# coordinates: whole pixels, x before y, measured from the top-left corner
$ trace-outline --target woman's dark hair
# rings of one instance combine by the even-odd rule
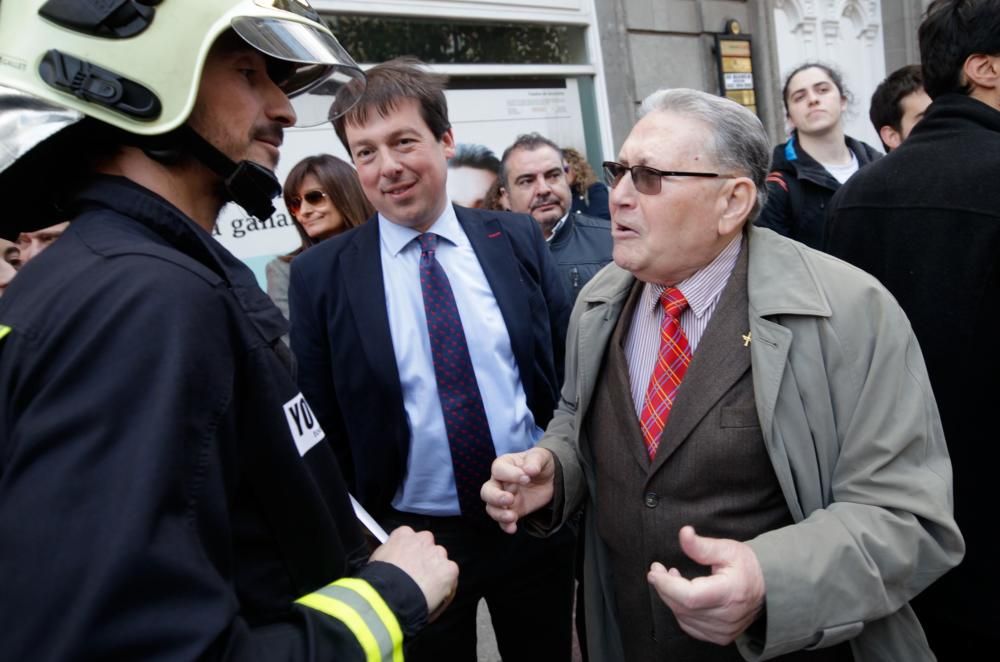
[[[344,221],[343,231],[361,225],[374,214],[374,209],[362,190],[357,174],[353,167],[337,157],[327,154],[322,154],[305,158],[294,166],[287,176],[283,189],[283,197],[287,208],[291,209],[291,198],[297,195],[305,178],[310,175],[314,176],[318,181],[322,190],[342,216]],[[294,214],[290,214],[302,241],[300,247],[280,259],[290,261],[307,248],[318,242],[310,237]]]
[[[783,103],[787,114],[788,106],[788,101],[789,85],[791,81],[798,73],[811,68],[816,68],[826,73],[838,90],[841,96],[850,103],[853,101],[853,97],[844,84],[842,75],[834,68],[828,65],[817,62],[807,62],[802,64],[789,73],[785,79],[782,94]]]

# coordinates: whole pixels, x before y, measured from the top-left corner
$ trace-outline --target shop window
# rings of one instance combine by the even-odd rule
[[[429,64],[546,64],[561,65],[586,63],[584,27],[546,24],[482,23],[379,16],[344,15],[326,15],[324,19],[344,47],[358,62],[376,63],[404,55],[414,56]]]

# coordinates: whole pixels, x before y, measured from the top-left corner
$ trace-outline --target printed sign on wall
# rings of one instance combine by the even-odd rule
[[[755,113],[757,113],[753,74],[753,66],[750,35],[744,35],[738,21],[730,20],[726,22],[725,33],[715,35],[715,54],[718,66],[720,86],[720,94],[745,106]]]

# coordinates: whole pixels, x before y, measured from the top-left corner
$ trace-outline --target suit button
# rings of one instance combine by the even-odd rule
[[[650,492],[645,495],[644,502],[646,507],[651,508],[656,508],[658,504],[659,499],[658,494]]]

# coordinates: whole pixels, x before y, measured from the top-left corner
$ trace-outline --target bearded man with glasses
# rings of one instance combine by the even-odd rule
[[[535,449],[498,458],[481,493],[489,514],[509,533],[522,522],[532,532],[548,535],[584,507],[586,526],[584,569],[588,647],[592,659],[619,660],[934,660],[908,601],[961,559],[965,547],[952,515],[951,465],[920,350],[905,315],[879,282],[857,269],[752,224],[765,199],[770,144],[756,115],[727,99],[680,88],[650,95],[616,162],[604,163],[610,194],[615,260],[582,290],[572,314],[567,341],[566,380],[555,416]]]

